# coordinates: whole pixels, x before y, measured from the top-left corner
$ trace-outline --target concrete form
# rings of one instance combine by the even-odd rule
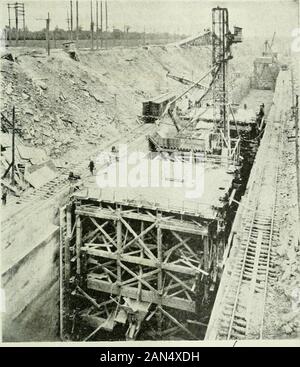
[[[61,213],[61,252],[62,256],[61,271],[63,281],[61,285],[61,322],[62,338],[88,340],[96,334],[98,339],[107,331],[115,331],[109,338],[120,338],[134,339],[138,337],[152,339],[175,339],[179,332],[182,338],[197,339],[204,335],[203,325],[201,321],[201,311],[218,281],[218,269],[223,256],[225,237],[225,226],[224,221],[228,209],[227,200],[232,188],[233,174],[226,173],[224,165],[209,162],[204,167],[204,191],[202,197],[195,199],[186,199],[184,188],[140,188],[119,190],[101,189],[91,182],[82,190],[74,194],[74,199]],[[147,326],[149,333],[144,333]]]

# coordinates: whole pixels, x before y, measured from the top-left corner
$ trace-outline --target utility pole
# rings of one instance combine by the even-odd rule
[[[7,4],[8,6],[8,13],[9,33],[9,43],[11,47],[12,33],[12,20],[14,20],[15,24],[15,40],[16,46],[18,45],[19,41],[20,31],[19,26],[22,22],[23,34],[23,39],[24,45],[26,42],[25,21],[25,8],[24,3],[14,2],[16,3],[11,4]],[[11,9],[14,11],[14,18],[12,18]]]
[[[8,13],[9,29],[9,46],[11,46],[11,39],[12,41],[11,36],[11,31],[12,33],[11,26],[11,17],[10,10],[10,6],[8,3]]]
[[[70,40],[73,41],[73,11],[72,0],[70,2]]]
[[[91,50],[95,49],[94,48],[94,29],[93,14],[92,0],[91,0],[91,4],[90,2],[91,8]]]
[[[45,33],[46,45],[46,49],[49,57],[50,55],[50,15],[48,11],[48,17],[45,19],[41,19],[39,18],[35,20],[41,20],[45,21],[46,19],[46,28]]]
[[[98,38],[99,34],[98,34],[99,32],[99,27],[98,20],[99,22],[98,6],[98,0],[96,0],[96,46],[98,51],[99,47],[99,36]]]
[[[105,10],[106,26],[106,48],[108,47],[108,43],[107,45],[108,41],[108,13],[107,4],[107,0],[105,2]]]
[[[54,28],[53,33],[53,37],[54,47],[56,50],[56,33]]]
[[[26,37],[25,22],[25,7],[23,3],[22,10],[23,14],[22,12],[23,20],[23,40],[25,46],[26,43]]]
[[[11,123],[6,117],[5,119],[8,123],[8,129],[13,131],[12,132],[12,149],[11,162],[5,172],[2,176],[1,179],[5,178],[11,169],[11,184],[14,185],[15,183],[15,134],[16,132],[20,133],[21,132],[20,128],[16,128],[15,125],[16,125],[15,106],[13,106],[12,113],[12,119]],[[3,116],[1,112],[1,120]]]
[[[100,7],[100,18],[101,34],[100,33],[101,40],[101,48],[103,48],[103,11],[102,0],[101,0]]]
[[[78,4],[78,0],[76,0],[76,40],[77,46],[78,48],[79,32],[79,19]]]
[[[16,46],[18,45],[19,33],[18,17],[18,13],[17,2],[15,5],[15,16],[16,32],[16,36],[15,43],[16,41]]]
[[[70,22],[69,13],[67,10],[67,20],[66,18],[67,22],[67,26],[68,25],[67,29],[69,30],[67,30],[68,36],[68,40],[70,40]]]
[[[50,16],[48,12],[48,18],[46,20],[46,35],[47,47],[47,51],[49,57],[50,55],[50,36],[49,32],[50,26]]]

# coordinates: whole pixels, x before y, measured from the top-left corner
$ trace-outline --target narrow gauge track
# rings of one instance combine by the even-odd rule
[[[276,276],[273,266],[273,248],[279,236],[278,210],[277,205],[278,180],[283,148],[285,120],[280,106],[274,114],[273,125],[266,129],[264,145],[257,155],[255,178],[251,183],[247,200],[243,205],[242,229],[239,240],[239,249],[232,268],[228,285],[226,290],[218,334],[220,339],[262,339],[264,335],[264,324],[268,286]],[[282,101],[287,101],[282,90],[281,94]]]

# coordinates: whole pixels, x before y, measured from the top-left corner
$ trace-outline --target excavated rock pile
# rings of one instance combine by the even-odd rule
[[[275,262],[276,266],[277,280],[269,290],[266,307],[267,315],[266,322],[267,338],[273,338],[290,339],[300,338],[300,246],[299,242],[300,224],[298,220],[297,191],[296,161],[295,148],[295,120],[291,112],[289,118],[284,134],[284,148],[279,176],[279,180],[278,201],[280,210],[277,214],[280,218],[279,231],[279,238],[278,245],[275,250]],[[295,82],[294,87],[295,93],[299,93],[300,89],[299,78],[299,73],[294,75]],[[297,61],[295,59],[294,72],[299,71]]]
[[[141,114],[143,100],[168,91],[177,91],[187,87],[165,77],[169,70],[175,75],[184,76],[195,80],[210,68],[210,51],[208,47],[200,48],[193,47],[185,49],[168,46],[148,47],[142,48],[102,50],[97,52],[81,52],[79,62],[72,59],[63,50],[54,50],[49,58],[43,50],[23,49],[11,49],[14,59],[1,59],[1,102],[2,110],[9,118],[12,105],[16,106],[17,119],[24,145],[44,148],[51,158],[61,158],[69,162],[77,160],[79,154],[88,153],[95,145],[115,136],[123,135],[137,126],[137,115]],[[236,57],[231,63],[232,77],[228,85],[236,103],[249,91],[248,81],[253,57],[249,57],[249,52],[246,47],[235,50]]]

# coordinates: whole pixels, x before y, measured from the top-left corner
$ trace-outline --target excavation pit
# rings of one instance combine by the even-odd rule
[[[99,188],[95,182],[95,176],[88,179],[83,189],[75,192],[70,203],[61,212],[61,242],[62,266],[61,271],[63,275],[61,307],[62,323],[62,337],[74,340],[94,340],[175,339],[179,336],[184,339],[202,339],[205,331],[203,311],[212,300],[215,288],[219,280],[219,266],[223,259],[226,234],[226,218],[229,210],[228,199],[233,186],[234,175],[226,172],[224,164],[211,162],[200,162],[193,165],[203,165],[204,193],[198,198],[185,198],[186,191],[183,187],[151,188]]]

